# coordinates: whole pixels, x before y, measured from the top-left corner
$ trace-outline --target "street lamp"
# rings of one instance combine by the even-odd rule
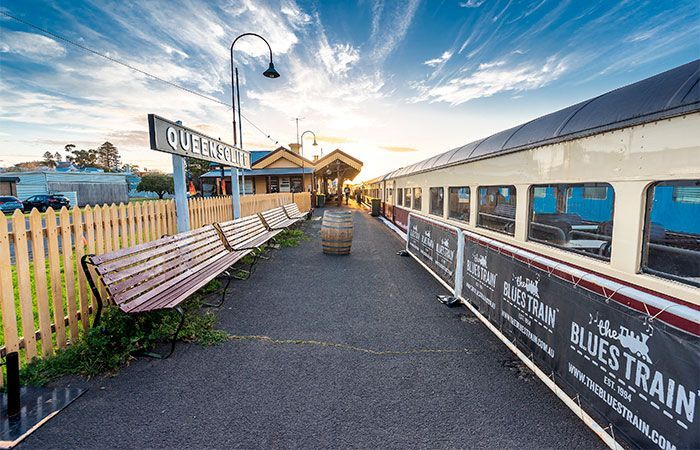
[[[317,146],[316,136],[314,132],[310,130],[307,130],[302,133],[300,137],[301,145],[302,167],[302,185],[304,186],[304,190],[305,192],[305,187],[304,176],[305,178],[304,169],[304,158],[303,160],[304,154],[303,156],[304,141],[303,139],[305,134],[310,133],[313,135],[314,140],[312,145]],[[313,179],[313,172],[312,174],[312,186],[315,186],[315,183]]]
[[[238,134],[240,134],[240,148],[243,149],[242,134],[242,126],[240,102],[240,96],[238,74],[238,70],[236,66],[234,69],[233,54],[234,46],[239,39],[245,36],[255,36],[263,40],[268,47],[269,51],[269,68],[263,72],[263,76],[272,79],[279,78],[280,74],[276,70],[273,63],[272,52],[271,47],[266,39],[255,33],[243,33],[235,38],[231,45],[230,50],[231,77],[232,97],[232,112],[233,118],[232,122],[233,128],[233,141],[234,146],[238,146]],[[238,131],[236,124],[236,101],[238,108]],[[245,178],[243,174],[243,191],[245,196]]]

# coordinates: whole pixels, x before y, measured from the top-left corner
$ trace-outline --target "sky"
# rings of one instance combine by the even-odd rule
[[[0,167],[40,158],[45,151],[62,152],[66,143],[89,149],[109,140],[119,148],[124,163],[171,172],[171,156],[148,149],[147,114],[154,113],[232,143],[230,97],[229,45],[240,33],[255,32],[269,40],[280,79],[268,79],[261,75],[267,67],[267,46],[255,37],[242,37],[234,48],[234,64],[240,69],[242,114],[254,124],[243,122],[243,147],[248,150],[272,149],[296,141],[295,117],[300,117],[300,131],[311,130],[319,137],[317,148],[307,134],[303,151],[306,157],[340,148],[366,163],[359,179],[369,179],[594,96],[700,58],[700,3],[696,0],[659,1],[505,0],[384,0],[330,1],[280,0],[60,1],[4,0],[0,3]],[[8,14],[162,79],[156,80],[10,18]],[[208,99],[176,88],[172,83],[199,93]]]

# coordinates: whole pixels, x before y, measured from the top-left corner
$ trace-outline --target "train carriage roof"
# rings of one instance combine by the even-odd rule
[[[575,139],[604,132],[651,122],[693,112],[700,111],[700,59],[634,83],[614,90],[487,137],[450,150],[406,167],[395,170],[380,178],[384,180],[432,170],[447,166],[492,156]]]

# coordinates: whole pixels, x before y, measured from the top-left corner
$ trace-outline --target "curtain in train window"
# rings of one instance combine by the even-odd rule
[[[609,260],[612,246],[612,235],[614,196],[614,191],[611,185],[604,183],[584,183],[580,184],[555,184],[532,186],[530,190],[530,216],[528,234],[530,240],[556,246],[565,250],[583,254],[605,260]]]
[[[440,187],[431,187],[430,190],[430,214],[431,214],[443,217],[444,207],[444,188]]]
[[[448,212],[448,218],[469,223],[470,205],[470,187],[449,187]]]
[[[650,187],[647,193],[647,214],[644,233],[643,271],[700,287],[700,180],[687,180],[684,181],[660,182]]]
[[[516,190],[514,186],[493,186],[479,187],[479,190],[477,226],[489,229],[506,234],[514,235],[515,225],[516,197]]]
[[[422,188],[416,187],[417,188],[413,188],[413,209],[416,210],[420,211],[422,208]]]
[[[403,206],[409,208],[411,207],[411,188],[405,188],[404,191],[404,201]]]

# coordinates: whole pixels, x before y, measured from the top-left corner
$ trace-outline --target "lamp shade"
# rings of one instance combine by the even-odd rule
[[[264,70],[263,75],[268,78],[274,79],[280,77],[280,75],[276,70],[273,63],[271,62],[270,61],[269,67],[265,72]]]

